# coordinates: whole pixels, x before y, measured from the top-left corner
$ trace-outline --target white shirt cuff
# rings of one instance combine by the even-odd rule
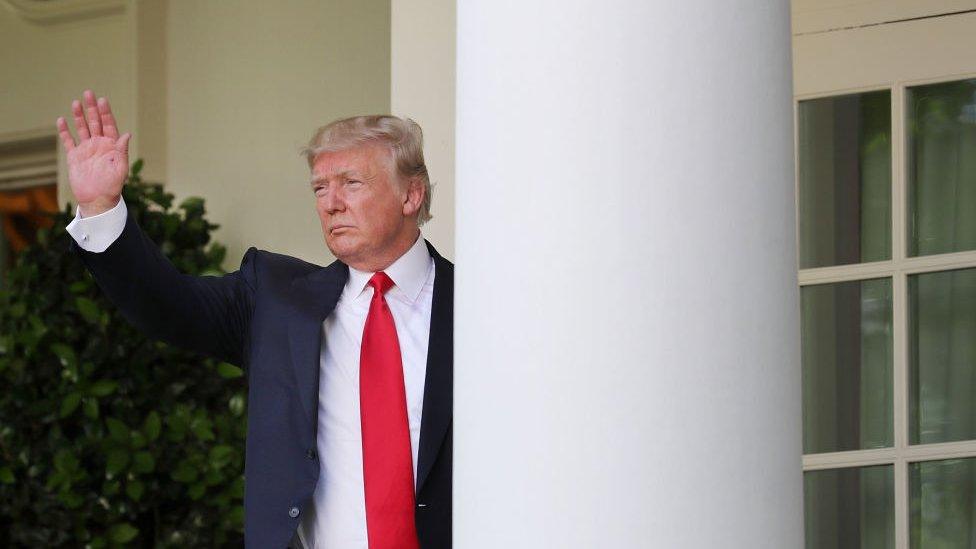
[[[102,252],[110,246],[122,233],[127,219],[127,208],[121,196],[118,204],[110,210],[88,218],[83,218],[80,211],[80,207],[76,208],[76,217],[66,226],[66,230],[83,250],[98,253]]]

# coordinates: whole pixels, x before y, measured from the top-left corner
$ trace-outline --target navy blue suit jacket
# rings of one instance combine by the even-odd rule
[[[89,253],[70,242],[103,291],[129,321],[150,336],[242,366],[248,375],[249,390],[245,469],[245,546],[259,549],[286,548],[311,500],[319,475],[316,439],[322,322],[334,309],[348,276],[348,267],[337,261],[324,268],[287,256],[250,248],[244,256],[239,270],[224,276],[188,276],[177,271],[135,221],[130,210],[122,235],[102,253]],[[436,265],[417,472],[416,525],[422,548],[446,548],[451,546],[453,334],[453,265],[426,243]]]

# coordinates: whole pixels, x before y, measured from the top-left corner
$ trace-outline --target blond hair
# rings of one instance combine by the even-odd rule
[[[432,189],[423,154],[423,137],[422,130],[418,124],[409,118],[403,119],[390,115],[364,115],[337,120],[319,128],[315,131],[307,146],[302,150],[311,168],[317,155],[324,152],[333,152],[373,143],[383,144],[389,147],[397,173],[402,177],[408,179],[420,179],[426,192],[418,213],[417,222],[420,226],[431,218],[430,209]]]

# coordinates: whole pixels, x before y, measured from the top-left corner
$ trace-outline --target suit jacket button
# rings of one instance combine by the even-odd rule
[[[312,449],[308,449],[306,452],[306,456],[309,460],[313,460],[316,459],[316,452]]]
[[[296,507],[292,507],[289,511],[288,513],[291,518],[295,518],[299,516],[300,512],[300,510]]]

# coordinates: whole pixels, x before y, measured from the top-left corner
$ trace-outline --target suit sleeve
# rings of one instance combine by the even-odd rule
[[[101,289],[131,323],[148,336],[225,361],[245,367],[247,337],[254,305],[256,260],[257,251],[253,246],[245,253],[239,270],[222,276],[194,276],[180,273],[127,212],[124,227],[119,235],[100,253],[85,250],[73,239],[68,246],[78,255]]]

